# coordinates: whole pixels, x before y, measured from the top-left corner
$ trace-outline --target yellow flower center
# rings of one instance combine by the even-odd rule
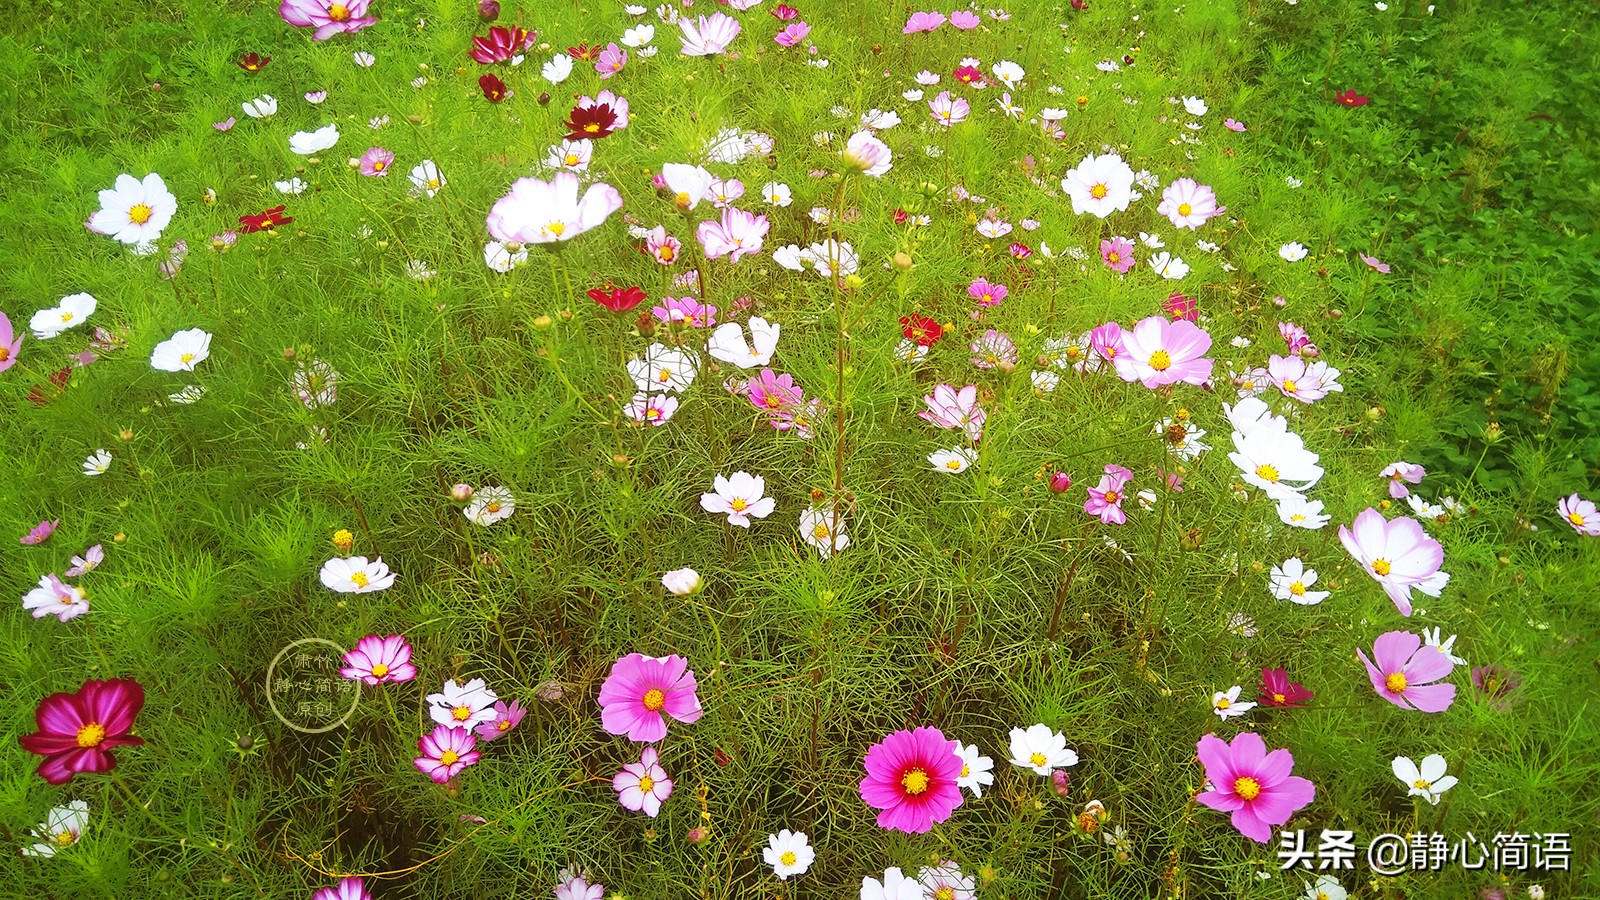
[[[664,262],[672,262],[675,258],[675,250],[670,246],[662,246],[658,252],[658,257]]]
[[[386,164],[383,160],[375,160],[372,164],[375,171],[381,171],[385,168]]]
[[[437,190],[442,186],[440,181],[437,177],[427,180],[426,187],[429,190]]]
[[[547,226],[547,230],[559,238],[563,234],[566,229],[565,223],[556,222]]]
[[[1303,596],[1306,592],[1306,588],[1303,582],[1299,581],[1294,581],[1289,587],[1290,593],[1297,596]]]
[[[96,747],[102,743],[106,736],[105,728],[97,723],[87,723],[79,729],[76,740],[77,746],[81,748],[89,748]]]
[[[1042,767],[1048,764],[1048,758],[1042,753],[1035,752],[1029,756],[1029,762],[1035,767]]]
[[[654,779],[647,775],[640,776],[638,787],[640,791],[644,793],[650,793],[655,783]]]
[[[439,762],[446,766],[452,765],[459,761],[460,756],[455,750],[445,750],[439,758]]]
[[[915,796],[919,795],[927,791],[930,785],[931,779],[922,768],[918,767],[905,772],[902,778],[902,785],[908,794]]]
[[[1431,782],[1423,779],[1419,779],[1413,782],[1413,787],[1417,789],[1426,791],[1431,788]]]
[[[384,677],[390,670],[386,664],[383,663],[379,663],[372,666],[370,670],[372,676],[379,678]]]
[[[1256,472],[1257,476],[1268,482],[1276,483],[1280,476],[1278,470],[1270,464],[1263,464],[1257,467]]]
[[[70,312],[63,312],[61,316],[61,321],[64,323],[70,322],[74,317],[74,313]]]
[[[1403,693],[1406,689],[1408,685],[1406,677],[1402,672],[1397,672],[1388,675],[1385,679],[1385,686],[1391,693]]]
[[[1177,208],[1178,215],[1186,217],[1190,215],[1192,211],[1192,206],[1188,203],[1182,203]]]
[[[964,762],[960,774],[959,778],[966,778],[970,776],[970,766]]]
[[[590,133],[597,133],[600,131],[600,127],[598,123],[589,123],[583,126],[583,131]]]
[[[794,866],[797,862],[797,856],[793,851],[785,850],[779,857],[780,864],[786,866]]]
[[[343,4],[335,3],[329,7],[328,14],[329,19],[336,22],[344,22],[349,20],[351,15],[348,7]]]
[[[69,846],[73,844],[77,841],[78,837],[77,833],[69,830],[63,830],[55,836],[54,840],[57,845],[63,847]]]
[[[10,358],[11,351],[9,347],[0,346],[0,362],[3,362]],[[1580,520],[1577,524],[1581,524]]]
[[[1164,371],[1171,367],[1171,358],[1169,353],[1164,350],[1158,350],[1151,354],[1149,364],[1152,368],[1158,371]]]
[[[741,498],[736,498],[730,502],[730,508],[736,512],[743,512],[749,505]]]
[[[959,471],[962,467],[962,461],[959,459],[951,459],[945,463],[947,468],[953,471]]]
[[[1104,495],[1105,503],[1114,505],[1119,502],[1121,498],[1119,492],[1113,490],[1111,491],[1106,491]]]
[[[1233,789],[1235,794],[1246,801],[1255,800],[1261,793],[1261,785],[1256,779],[1249,777],[1240,777],[1234,782]]]
[[[664,383],[670,381],[672,374],[670,370],[662,367],[658,374],[658,381]]]
[[[1121,255],[1115,251],[1110,251],[1107,255],[1108,262],[1114,264],[1120,261]]]
[[[1231,701],[1225,696],[1215,700],[1215,707],[1220,710],[1225,710],[1231,708]]]
[[[1290,516],[1291,521],[1298,522],[1303,522],[1307,520],[1303,514],[1295,513]]]
[[[1091,186],[1090,193],[1093,198],[1098,200],[1103,199],[1107,196],[1109,192],[1108,188],[1105,184],[1101,183]]]
[[[1279,693],[1275,693],[1272,695],[1276,703],[1282,703],[1286,702],[1286,695]]]
[[[352,573],[349,577],[350,581],[359,588],[367,587],[370,583],[367,575],[364,572],[358,571]]]
[[[1567,519],[1574,527],[1582,527],[1585,523],[1585,517],[1578,512],[1568,513]],[[0,348],[0,360],[6,359],[4,348]]]
[[[487,504],[485,508],[488,513],[498,513],[502,507],[502,504],[498,502],[492,502]]]
[[[1372,561],[1372,568],[1375,573],[1380,576],[1388,576],[1392,570],[1392,564],[1387,560],[1382,558]]]
[[[152,208],[148,205],[143,203],[139,203],[130,208],[128,212],[128,216],[132,224],[144,224],[149,221],[153,214]]]
[[[471,707],[463,705],[454,707],[452,711],[452,718],[457,721],[465,721],[471,718],[473,711]]]
[[[819,540],[828,538],[830,533],[827,525],[819,524],[813,528],[813,537]]]
[[[648,408],[645,412],[645,417],[650,420],[654,420],[660,418],[662,414],[661,410],[654,408]]]
[[[512,724],[510,720],[502,720],[497,723],[497,729],[502,732],[510,729]]]
[[[1081,349],[1075,346],[1073,346],[1066,349],[1065,354],[1069,360],[1075,360],[1079,358],[1081,354]]]
[[[1292,379],[1285,379],[1282,383],[1282,388],[1285,393],[1292,394],[1297,392],[1297,383]]]
[[[646,693],[642,699],[643,704],[648,711],[657,712],[664,708],[666,700],[664,692],[660,689],[656,688],[651,688]]]
[[[191,353],[185,353],[180,356],[180,361],[185,364],[192,363],[195,358],[195,354]]]
[[[943,885],[934,891],[933,897],[937,900],[954,900],[954,889],[947,885]]]

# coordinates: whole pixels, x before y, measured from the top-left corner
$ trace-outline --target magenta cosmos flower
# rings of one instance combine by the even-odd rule
[[[666,771],[659,764],[659,755],[655,747],[646,747],[642,752],[639,762],[625,765],[613,778],[612,786],[624,808],[634,812],[643,812],[652,818],[657,816],[664,801],[670,797],[673,789],[673,782]]]
[[[859,784],[860,797],[870,806],[879,810],[877,821],[878,827],[917,834],[926,833],[936,823],[945,821],[963,801],[958,782],[964,766],[957,741],[947,739],[936,727],[896,731],[869,749],[865,757],[866,776]]]
[[[602,707],[602,724],[606,731],[642,743],[652,743],[665,737],[668,730],[667,716],[686,724],[696,722],[704,712],[696,695],[697,681],[685,658],[675,655],[659,658],[633,653],[618,659],[600,688],[599,701]]]
[[[1162,199],[1157,211],[1168,218],[1176,228],[1196,230],[1210,218],[1224,214],[1226,207],[1218,207],[1213,189],[1206,185],[1202,185],[1189,178],[1180,178],[1169,184],[1163,192]]]
[[[465,768],[479,761],[482,755],[474,749],[478,739],[466,728],[436,725],[432,732],[419,739],[419,749],[422,755],[414,759],[414,765],[436,783],[444,784]]]
[[[773,414],[801,406],[804,400],[803,390],[793,382],[792,376],[786,373],[778,374],[769,369],[763,369],[757,378],[751,380],[746,389],[746,396],[757,409]]]
[[[1104,467],[1103,476],[1098,486],[1089,488],[1084,510],[1089,515],[1099,517],[1103,524],[1126,524],[1126,517],[1121,505],[1126,495],[1125,487],[1133,476],[1132,471],[1117,465],[1109,464]]]
[[[1357,654],[1365,667],[1374,688],[1380,696],[1402,709],[1414,709],[1429,713],[1441,712],[1451,705],[1456,693],[1456,685],[1434,683],[1448,676],[1454,666],[1449,655],[1437,646],[1425,645],[1420,636],[1406,631],[1392,631],[1379,636],[1374,643],[1372,660],[1358,648]]]
[[[284,21],[293,26],[315,28],[312,37],[316,42],[326,40],[340,33],[355,33],[377,23],[378,19],[365,16],[369,4],[369,0],[287,0],[282,0],[278,11]]]
[[[372,896],[366,889],[362,878],[353,876],[342,879],[338,885],[319,889],[313,895],[312,900],[372,900]]]
[[[802,21],[789,24],[774,37],[774,41],[781,46],[787,48],[795,46],[802,42],[807,36],[811,29],[807,23]]]
[[[345,667],[340,670],[341,676],[347,679],[360,680],[371,686],[409,681],[416,677],[417,671],[411,661],[412,649],[406,639],[398,635],[393,634],[386,636],[369,635],[359,640],[355,648],[342,656]]]
[[[1213,809],[1231,813],[1233,826],[1243,835],[1259,843],[1269,843],[1277,826],[1287,823],[1294,813],[1313,801],[1316,793],[1314,784],[1306,778],[1292,775],[1294,759],[1288,749],[1278,749],[1268,753],[1262,738],[1255,733],[1241,732],[1229,744],[1211,734],[1203,735],[1196,746],[1210,788],[1195,797],[1200,803]]]
[[[1100,247],[1103,262],[1114,271],[1120,274],[1125,274],[1137,263],[1133,254],[1134,246],[1132,242],[1123,236],[1114,236],[1109,239],[1101,241]]]
[[[1580,534],[1592,537],[1600,536],[1600,510],[1593,501],[1583,499],[1575,493],[1558,501],[1557,510],[1562,519]]]
[[[1379,583],[1404,616],[1411,616],[1411,591],[1413,587],[1429,596],[1438,597],[1451,576],[1439,570],[1443,560],[1442,546],[1427,534],[1415,519],[1403,516],[1389,522],[1377,509],[1369,508],[1356,517],[1351,528],[1339,527],[1339,538],[1344,547],[1371,577]]]
[[[132,679],[87,680],[75,694],[55,693],[43,699],[35,711],[38,732],[18,737],[23,750],[46,757],[35,770],[50,784],[65,784],[80,772],[108,772],[116,766],[116,760],[109,751],[115,747],[143,745],[143,739],[128,734],[146,699],[142,687]]]
[[[474,61],[486,65],[510,61],[523,52],[533,48],[538,39],[537,32],[514,26],[492,26],[487,36],[473,36],[469,55]]]
[[[575,173],[563,171],[555,174],[549,183],[533,178],[519,178],[507,194],[495,202],[487,218],[487,230],[497,241],[539,244],[567,241],[598,226],[622,207],[622,198],[613,186],[602,183],[591,184],[580,199],[578,191],[581,182]]]
[[[1008,289],[1004,284],[992,283],[983,278],[977,278],[969,285],[968,293],[981,307],[989,307],[996,306],[1008,296]]]
[[[1185,320],[1170,321],[1163,316],[1151,316],[1142,320],[1122,336],[1122,351],[1113,360],[1118,375],[1126,381],[1138,381],[1148,388],[1182,382],[1202,386],[1211,376],[1213,360],[1204,356],[1213,342],[1208,332]]]
[[[370,147],[359,159],[359,170],[362,175],[370,177],[383,177],[387,175],[394,158],[393,152],[381,147]]]
[[[23,339],[25,335],[16,333],[8,317],[4,313],[0,313],[0,372],[4,372],[16,364]]]
[[[503,701],[497,701],[494,705],[494,718],[478,724],[475,729],[475,734],[481,739],[487,741],[496,739],[506,734],[520,724],[526,713],[526,709],[521,706],[519,701],[513,700],[509,705]]]
[[[38,545],[50,537],[59,525],[59,519],[55,520],[43,520],[18,541],[23,545]]]
[[[1101,360],[1115,364],[1118,357],[1124,354],[1124,332],[1118,322],[1107,322],[1089,331],[1089,347],[1093,354]],[[1098,371],[1101,366],[1095,365],[1092,370]]]

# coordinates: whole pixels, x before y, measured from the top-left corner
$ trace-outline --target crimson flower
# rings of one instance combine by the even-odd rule
[[[146,699],[142,687],[131,679],[87,680],[76,693],[54,693],[40,702],[35,715],[39,732],[18,737],[24,750],[46,757],[35,770],[50,784],[64,784],[81,772],[104,772],[115,768],[116,761],[109,751],[118,746],[139,746],[144,739],[127,734]]]
[[[59,390],[64,390],[70,378],[73,366],[69,365],[50,374],[48,381]],[[50,399],[40,385],[35,384],[31,389],[28,395],[28,400],[38,405],[44,405]]]
[[[1368,96],[1358,94],[1353,90],[1346,90],[1336,94],[1334,99],[1342,105],[1353,108],[1366,105],[1371,101]]]
[[[581,43],[575,47],[568,47],[566,51],[570,57],[576,61],[592,61],[597,59],[602,49],[598,44],[592,47],[586,43]]]
[[[241,59],[236,62],[236,65],[247,72],[254,73],[259,71],[271,62],[271,57],[264,57],[255,52],[251,52],[244,55]]]
[[[565,137],[569,140],[596,139],[605,137],[611,134],[617,122],[617,115],[610,104],[601,103],[588,107],[574,107],[567,122],[563,123],[570,131]]]
[[[920,315],[914,315],[907,317],[902,317],[898,320],[902,326],[903,336],[923,347],[931,347],[941,339],[943,332],[942,325],[932,318]]]
[[[1170,317],[1174,321],[1184,320],[1193,323],[1198,320],[1199,314],[1197,301],[1193,298],[1189,298],[1179,293],[1171,293],[1162,304],[1162,308]]]
[[[524,30],[516,26],[492,26],[487,36],[474,36],[469,54],[476,62],[486,65],[508,61],[524,50],[532,47],[537,40],[537,32]]]
[[[1289,680],[1286,669],[1281,668],[1273,669],[1264,668],[1261,672],[1261,680],[1259,702],[1262,706],[1275,707],[1301,707],[1315,695],[1301,684]]]
[[[615,289],[607,290],[598,288],[587,291],[588,296],[602,306],[614,312],[624,312],[632,309],[640,304],[646,297],[645,291],[638,287],[631,287],[624,289]]]
[[[957,80],[965,84],[974,85],[983,85],[985,81],[983,74],[979,69],[973,66],[960,66],[954,70],[953,77]]]
[[[258,215],[246,215],[238,217],[241,224],[240,232],[252,233],[272,228],[276,226],[290,223],[294,221],[291,217],[282,216],[286,206],[282,205],[269,209]]]
[[[783,3],[780,3],[769,11],[772,15],[781,21],[790,21],[798,17],[799,13],[798,10]]]
[[[479,85],[485,97],[492,103],[498,103],[507,98],[510,93],[504,81],[490,72],[481,76],[478,80]]]

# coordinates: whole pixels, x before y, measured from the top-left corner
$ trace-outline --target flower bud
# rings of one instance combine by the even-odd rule
[[[690,829],[687,834],[688,841],[693,844],[698,844],[704,842],[709,836],[709,829],[703,826],[697,826]]]
[[[125,428],[120,430],[118,434],[119,440],[125,442],[129,442],[133,440],[135,436],[134,431],[130,428]]]
[[[118,532],[113,537],[113,542],[117,544],[122,544],[126,542],[127,538],[126,533]]]
[[[458,483],[452,487],[450,492],[452,499],[458,502],[466,502],[470,500],[475,490],[470,485],[463,483]]]
[[[1064,798],[1068,797],[1070,793],[1070,778],[1067,772],[1060,770],[1053,772],[1051,778],[1051,783],[1053,788],[1058,795]]]
[[[477,5],[477,10],[481,20],[485,22],[493,22],[500,16],[500,4],[495,0],[481,0]]]
[[[663,586],[671,593],[680,596],[690,595],[698,591],[702,585],[702,581],[698,573],[693,568],[684,568],[666,572],[662,577]]]
[[[547,315],[541,315],[534,319],[532,323],[535,329],[542,331],[550,329],[553,324],[553,320]]]
[[[332,535],[331,541],[338,551],[342,553],[348,553],[351,549],[353,545],[353,535],[349,530],[341,528]]]
[[[1274,307],[1280,309],[1284,308],[1287,304],[1286,298],[1280,295],[1273,297],[1271,302]]]
[[[913,265],[913,261],[911,256],[903,251],[896,252],[892,258],[892,265],[897,269],[903,271],[910,269]]]
[[[1049,485],[1050,490],[1055,493],[1063,493],[1071,487],[1072,483],[1072,479],[1068,473],[1060,471],[1056,471],[1051,475]]]

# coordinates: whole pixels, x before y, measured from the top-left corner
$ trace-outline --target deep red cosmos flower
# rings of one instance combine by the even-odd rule
[[[1259,699],[1260,705],[1274,707],[1302,707],[1315,695],[1301,684],[1289,680],[1285,668],[1269,669],[1264,668],[1261,673],[1262,680]]]
[[[942,338],[943,328],[937,321],[929,317],[920,315],[913,315],[899,318],[904,337],[924,347],[931,347]]]
[[[64,784],[81,772],[104,772],[115,768],[116,761],[109,751],[118,746],[139,746],[144,739],[127,734],[146,700],[142,687],[132,679],[87,680],[75,694],[55,693],[41,701],[36,711],[37,733],[18,737],[24,750],[46,757],[35,770],[50,784]]]
[[[575,47],[569,46],[566,50],[567,54],[575,61],[593,61],[598,58],[600,53],[603,48],[597,44],[591,47],[588,43],[581,43]]]
[[[587,107],[574,107],[567,122],[562,123],[570,130],[566,137],[570,140],[593,139],[603,138],[611,134],[618,118],[610,105],[602,103]]]
[[[798,10],[783,3],[780,3],[769,10],[772,15],[781,21],[790,21],[798,17],[799,13]]]
[[[981,85],[985,84],[985,79],[981,70],[973,66],[960,66],[953,71],[953,77],[957,80],[969,85]]]
[[[245,215],[238,217],[241,224],[240,232],[252,233],[269,229],[279,225],[293,223],[294,219],[282,215],[286,207],[281,205],[276,207],[269,209],[258,215]]]
[[[524,30],[516,26],[492,26],[487,36],[474,36],[469,54],[476,62],[486,65],[508,61],[523,51],[533,46],[537,40],[537,32]]]
[[[484,96],[492,103],[498,103],[507,98],[510,94],[504,81],[491,73],[487,73],[479,77],[478,82]]]
[[[251,52],[244,55],[241,59],[236,62],[236,65],[247,72],[254,73],[259,71],[271,62],[271,57],[264,57],[255,52]]]
[[[638,287],[631,287],[624,289],[592,289],[586,292],[589,297],[602,306],[614,312],[624,312],[632,309],[640,304],[646,297],[645,291]]]
[[[1359,107],[1367,105],[1371,99],[1367,96],[1358,94],[1353,90],[1346,90],[1336,94],[1334,99],[1339,103],[1347,107]]]
[[[64,390],[70,378],[73,366],[69,365],[52,373],[47,380],[59,390]],[[35,384],[31,389],[28,395],[28,400],[38,405],[43,405],[50,400],[41,385]]]

